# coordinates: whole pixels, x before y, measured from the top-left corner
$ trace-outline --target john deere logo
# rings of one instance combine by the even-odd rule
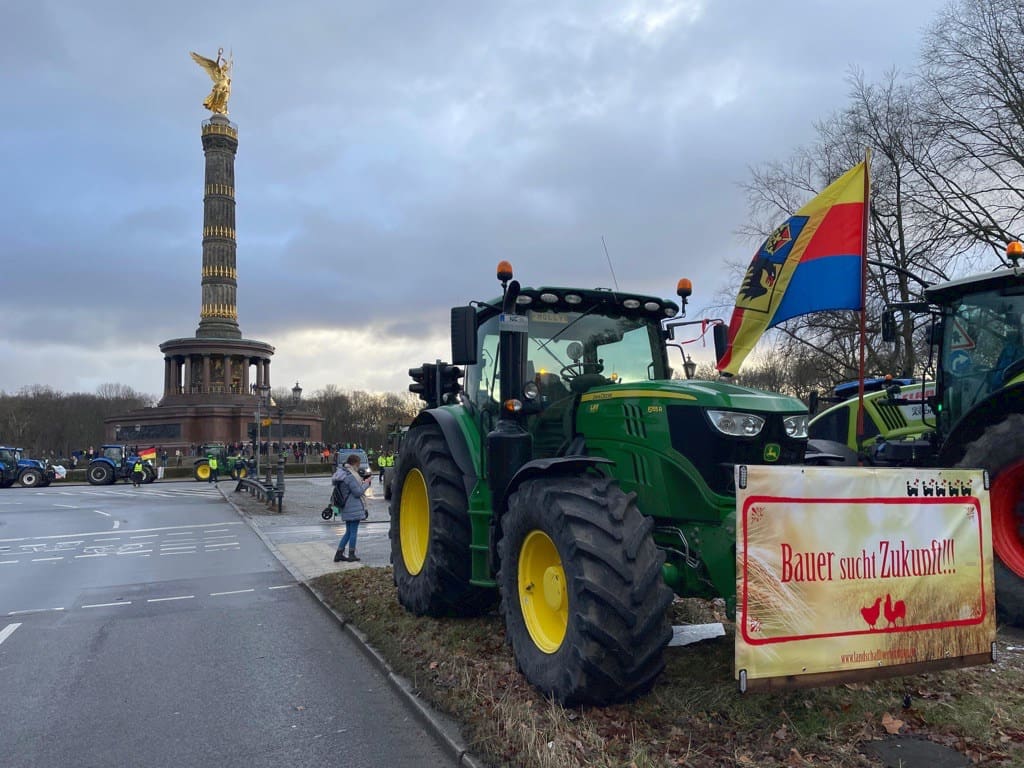
[[[780,457],[781,450],[779,445],[774,443],[770,443],[765,446],[763,455],[765,462],[776,462]]]

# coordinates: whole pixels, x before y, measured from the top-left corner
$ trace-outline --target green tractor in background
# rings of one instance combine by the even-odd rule
[[[209,465],[209,456],[216,456],[218,463],[218,475],[236,480],[247,477],[249,473],[248,464],[243,456],[229,455],[226,446],[222,443],[203,443],[199,448],[199,458],[195,459],[193,475],[196,481],[207,482],[212,474]]]
[[[427,403],[404,436],[390,503],[392,560],[399,601],[416,615],[463,616],[483,613],[499,602],[509,641],[521,671],[533,685],[565,704],[604,704],[629,699],[648,691],[663,668],[663,651],[672,635],[668,611],[674,595],[723,597],[730,615],[736,612],[734,465],[803,463],[808,416],[801,401],[720,382],[672,380],[666,350],[680,308],[675,302],[616,291],[520,287],[506,261],[497,268],[504,294],[496,299],[451,310],[452,364],[436,361],[411,370],[412,390]],[[690,281],[680,281],[678,292],[685,310]]]

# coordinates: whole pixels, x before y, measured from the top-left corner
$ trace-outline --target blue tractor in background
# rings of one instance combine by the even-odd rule
[[[89,462],[87,470],[87,478],[89,483],[93,485],[105,485],[112,484],[122,479],[130,480],[133,466],[139,457],[124,445],[103,445],[99,454]],[[150,461],[146,460],[143,464],[144,474],[144,483],[152,483],[156,478],[157,474],[156,470]]]
[[[56,478],[56,473],[53,467],[47,462],[25,457],[23,449],[4,446],[0,446],[0,461],[3,465],[2,479],[0,477],[0,487],[6,488],[18,482],[24,487],[46,487]]]

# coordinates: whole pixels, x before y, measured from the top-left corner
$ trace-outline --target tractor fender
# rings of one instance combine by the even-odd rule
[[[467,499],[471,497],[479,478],[477,465],[474,461],[465,437],[454,414],[447,410],[438,408],[425,410],[420,413],[410,425],[410,429],[422,424],[432,422],[440,428],[453,458],[462,475]]]
[[[110,466],[115,469],[119,468],[112,460],[106,457],[96,457],[89,461],[89,465],[100,463],[104,463]]]
[[[1001,421],[1010,413],[1024,413],[1024,383],[1018,383],[998,391],[966,412],[952,428],[943,443],[939,453],[939,466],[952,467],[963,457],[967,445],[978,439],[991,424]]]
[[[503,497],[495,505],[496,511],[503,513],[507,506],[507,500],[524,481],[540,476],[574,474],[579,474],[589,468],[596,467],[603,465],[614,466],[615,462],[605,457],[581,456],[567,456],[533,460],[523,465],[513,476]]]

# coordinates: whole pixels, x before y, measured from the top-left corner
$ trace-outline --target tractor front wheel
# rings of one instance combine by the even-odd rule
[[[22,472],[19,479],[20,484],[24,487],[33,487],[41,485],[43,482],[43,474],[38,470],[30,467]]]
[[[479,615],[493,606],[496,600],[495,590],[471,585],[471,536],[467,497],[460,471],[439,427],[432,423],[412,428],[408,435],[408,448],[404,445],[390,501],[390,538],[394,580],[400,603],[416,615],[444,616],[449,615],[466,616]]]
[[[113,467],[104,462],[99,462],[88,466],[87,476],[88,482],[93,485],[106,485],[114,482],[114,472]]]
[[[201,460],[194,465],[194,479],[197,481],[208,481],[211,475],[211,471],[208,462],[205,460]]]
[[[510,497],[498,548],[501,565],[498,576],[507,636],[520,669],[532,684],[565,705],[590,704],[605,705],[634,698],[648,691],[664,667],[663,651],[672,634],[667,611],[673,596],[660,575],[664,557],[654,544],[651,519],[640,514],[633,494],[625,494],[614,479],[591,475],[538,478],[525,481]]]
[[[990,479],[990,501],[993,548],[996,556],[994,563],[997,615],[1001,621],[1014,626],[1024,626],[1024,414],[1010,414],[1005,420],[991,426],[975,441],[968,446],[963,458],[957,466],[987,469]]]

